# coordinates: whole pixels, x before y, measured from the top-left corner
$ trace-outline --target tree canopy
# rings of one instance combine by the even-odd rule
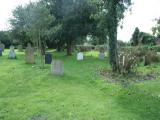
[[[155,19],[157,23],[152,29],[153,33],[156,37],[160,37],[160,17],[159,19]]]
[[[131,0],[100,0],[102,1],[96,0],[41,0],[35,3],[31,3],[25,6],[20,6],[16,8],[13,12],[13,19],[10,20],[12,26],[12,30],[16,38],[20,38],[18,39],[23,42],[25,37],[25,41],[32,41],[32,43],[36,44],[42,49],[46,41],[46,37],[55,43],[59,50],[62,46],[65,46],[67,50],[67,55],[71,55],[72,49],[74,45],[80,42],[84,42],[82,39],[86,38],[88,35],[95,39],[92,43],[97,44],[105,43],[107,39],[109,42],[109,59],[113,70],[116,71],[118,70],[118,66],[117,37],[117,28],[120,22],[124,17],[124,12],[128,9],[131,4]]]

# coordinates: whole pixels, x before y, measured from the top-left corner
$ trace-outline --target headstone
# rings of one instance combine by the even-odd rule
[[[2,52],[3,52],[1,48],[0,49],[0,56],[2,56]]]
[[[45,64],[51,64],[52,60],[52,54],[46,53],[45,56]]]
[[[83,60],[83,53],[81,52],[80,51],[77,55],[77,60],[80,60],[78,61]]]
[[[18,47],[17,47],[19,52],[23,52],[23,46],[22,45],[18,45]]]
[[[99,59],[103,60],[105,57],[105,53],[100,53],[99,55]]]
[[[0,48],[3,52],[5,48],[5,46],[0,40]]]
[[[15,51],[14,50],[14,46],[12,45],[11,44],[9,53],[8,58],[11,59],[15,59],[16,57]]]
[[[34,64],[35,63],[34,54],[34,48],[32,48],[31,44],[28,43],[27,47],[25,51],[25,62],[28,64]]]
[[[57,75],[60,76],[64,74],[63,62],[59,60],[54,60],[53,62],[52,60],[51,67],[51,72],[53,75]]]

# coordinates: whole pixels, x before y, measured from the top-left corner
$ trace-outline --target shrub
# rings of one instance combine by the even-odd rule
[[[158,46],[154,46],[151,48],[157,52],[160,52],[160,45],[156,45]]]
[[[133,71],[137,64],[138,60],[138,58],[132,53],[134,52],[129,51],[131,52],[123,52],[125,51],[121,52],[118,56],[119,56],[119,66],[120,72],[121,74],[125,74],[130,72]]]
[[[84,52],[90,51],[94,49],[94,45],[76,45],[76,49],[79,51]]]
[[[151,50],[147,52],[144,58],[144,63],[145,67],[147,65],[151,65],[149,64],[160,62],[160,58],[155,51],[151,51]]]
[[[106,45],[96,45],[95,48],[95,50],[101,52],[105,52],[107,48]]]
[[[137,64],[141,62],[144,62],[145,67],[147,65],[151,65],[149,64],[160,62],[160,56],[157,55],[157,52],[160,52],[160,46],[152,46],[146,45],[148,46],[144,46],[128,47],[123,47],[119,50],[125,52],[127,52],[132,51],[132,55],[135,56],[136,56],[137,62]]]

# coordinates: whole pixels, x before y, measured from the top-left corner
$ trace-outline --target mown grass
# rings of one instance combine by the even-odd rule
[[[97,70],[105,68],[109,68],[107,58],[104,60],[99,60],[96,52],[90,52],[85,54],[85,61],[76,61],[75,55],[68,57],[63,53],[59,53],[53,52],[53,59],[61,59],[64,63],[65,72],[64,76],[58,77],[50,74],[50,65],[45,65],[45,69],[41,69],[36,65],[31,65],[25,64],[24,59],[24,54],[17,52],[17,60],[11,60],[7,59],[7,50],[3,56],[4,57],[0,57],[0,120],[160,120],[160,79],[158,76],[155,80],[149,81],[151,80],[140,82],[132,83],[125,87],[118,83],[107,83],[104,78],[103,78],[97,74]],[[140,71],[146,73],[153,71],[160,71],[160,65],[158,64],[147,67],[140,66],[138,69]]]

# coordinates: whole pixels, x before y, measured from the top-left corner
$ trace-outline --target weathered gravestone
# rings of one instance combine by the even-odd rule
[[[5,46],[0,40],[0,48],[3,52],[5,48]]]
[[[64,74],[63,62],[59,60],[53,60],[51,64],[51,74],[60,76]]]
[[[2,52],[3,52],[1,48],[0,49],[0,56],[2,56]]]
[[[8,56],[9,59],[15,59],[16,57],[15,51],[14,50],[14,46],[12,45],[11,44],[10,49]]]
[[[51,64],[52,60],[52,54],[48,53],[46,53],[45,56],[45,64]]]
[[[101,52],[100,54],[99,52],[99,59],[103,60],[105,57],[105,53]]]
[[[83,53],[81,52],[80,51],[77,55],[77,60],[80,60],[78,61],[83,60]]]
[[[35,63],[34,54],[34,47],[33,49],[30,43],[29,42],[25,51],[25,62],[28,64],[34,64]]]
[[[19,52],[23,52],[23,46],[22,45],[18,45],[17,49],[18,49]]]

